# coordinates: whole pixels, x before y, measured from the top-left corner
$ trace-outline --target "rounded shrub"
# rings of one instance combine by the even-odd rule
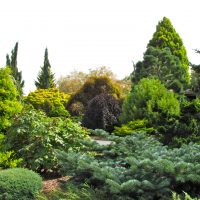
[[[5,200],[28,200],[35,199],[37,193],[41,190],[42,186],[42,178],[36,173],[30,170],[22,168],[15,168],[11,169],[0,171],[0,199]]]
[[[115,128],[113,127],[119,124],[119,116],[121,112],[121,102],[111,95],[105,94],[100,94],[93,98],[88,104],[85,114],[83,118],[83,125],[87,127],[87,128],[96,129],[103,129],[107,131],[111,131]]]
[[[121,97],[121,93],[119,85],[118,85],[112,81],[112,80],[105,76],[106,77],[101,76],[103,77],[89,77],[85,83],[81,88],[79,91],[78,91],[73,95],[72,95],[67,104],[67,108],[72,115],[77,115],[77,113],[83,115],[88,104],[90,100],[91,100],[96,96],[103,93],[110,94],[114,96],[119,99]],[[78,105],[77,103],[78,101]]]
[[[50,88],[48,89],[39,89],[35,91],[30,93],[26,98],[25,96],[25,102],[28,104],[32,105],[35,109],[44,111],[48,116],[53,117],[65,116],[69,116],[69,114],[65,107],[69,99],[70,95],[61,92],[60,93],[58,89],[54,88]]]

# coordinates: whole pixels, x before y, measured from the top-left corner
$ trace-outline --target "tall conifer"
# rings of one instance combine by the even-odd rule
[[[37,80],[36,82],[35,80],[35,84],[37,88],[38,89],[46,89],[55,87],[55,84],[54,75],[51,71],[51,67],[48,57],[48,50],[46,47],[45,51],[44,60],[44,64],[42,68],[41,66],[41,70],[38,75]]]
[[[139,62],[134,66],[134,70],[132,74],[132,82],[137,83],[140,79],[152,76],[161,80],[165,85],[168,89],[172,89],[177,92],[179,92],[187,87],[190,79],[189,74],[189,62],[187,56],[186,50],[180,37],[173,27],[169,19],[164,17],[162,21],[158,23],[157,27],[152,39],[148,43],[146,52],[144,53],[144,57],[143,61]]]
[[[149,42],[147,46],[148,47],[152,46],[160,49],[169,48],[172,54],[173,55],[177,56],[180,59],[182,66],[187,74],[187,81],[188,83],[190,78],[189,75],[189,63],[187,55],[186,48],[185,48],[182,40],[179,35],[174,28],[171,22],[168,18],[164,17],[162,21],[159,22],[156,28],[156,32],[153,35],[153,37]]]
[[[10,67],[11,69],[11,74],[14,78],[15,81],[14,81],[17,88],[18,92],[20,96],[23,94],[24,80],[22,80],[22,72],[20,71],[18,71],[17,63],[18,47],[18,41],[15,45],[14,49],[11,51],[11,55],[10,57],[7,53],[6,58],[6,65]]]

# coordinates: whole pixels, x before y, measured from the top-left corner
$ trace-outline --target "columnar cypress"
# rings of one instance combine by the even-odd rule
[[[35,80],[35,84],[37,88],[38,89],[46,89],[55,87],[55,84],[54,75],[51,71],[51,67],[48,57],[48,50],[46,47],[45,51],[44,60],[44,64],[42,68],[41,66],[41,70],[38,75],[37,80],[36,82]]]
[[[18,46],[18,41],[15,45],[14,49],[11,52],[11,58],[7,53],[6,58],[6,65],[10,67],[11,69],[11,74],[14,78],[16,87],[17,87],[18,92],[20,96],[23,94],[24,80],[22,80],[22,72],[20,71],[18,71],[17,62]]]

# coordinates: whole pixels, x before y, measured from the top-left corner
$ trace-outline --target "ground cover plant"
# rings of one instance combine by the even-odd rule
[[[67,154],[63,152],[59,153],[59,158],[62,169],[62,173],[65,175],[73,175],[72,183],[80,187],[85,182],[99,192],[101,192],[110,199],[170,199],[173,191],[180,193],[184,191],[192,195],[199,196],[200,178],[199,162],[200,160],[200,146],[196,144],[185,145],[180,148],[169,149],[167,146],[164,146],[154,138],[142,133],[136,133],[125,137],[111,136],[107,138],[113,142],[111,145],[105,146],[98,145],[97,143],[92,143],[85,153],[77,153],[73,152]]]

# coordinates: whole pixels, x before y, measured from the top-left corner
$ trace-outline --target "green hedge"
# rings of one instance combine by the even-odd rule
[[[35,198],[37,193],[41,190],[42,186],[42,179],[39,175],[34,172],[27,169],[19,168],[13,168],[15,169],[11,169],[0,171],[0,199],[3,200],[30,200]]]

